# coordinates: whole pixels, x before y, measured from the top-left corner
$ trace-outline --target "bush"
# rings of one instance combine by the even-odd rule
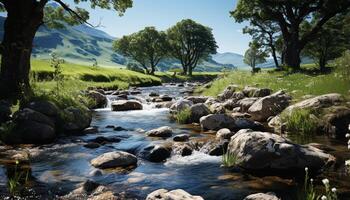
[[[186,108],[186,109],[179,111],[175,116],[177,122],[181,124],[184,124],[189,123],[191,117],[191,113],[190,108]]]
[[[282,122],[286,124],[286,129],[290,132],[294,133],[309,134],[314,134],[316,131],[318,127],[318,121],[315,115],[316,113],[313,111],[306,109],[295,109],[290,113],[283,113],[281,117]]]

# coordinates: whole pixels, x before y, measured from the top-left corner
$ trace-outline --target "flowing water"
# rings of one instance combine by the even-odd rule
[[[229,169],[221,167],[221,157],[212,156],[199,152],[194,152],[191,156],[183,157],[175,155],[163,163],[152,163],[139,157],[139,164],[135,169],[125,170],[106,170],[99,176],[93,175],[96,169],[89,164],[90,160],[104,153],[116,150],[128,151],[136,154],[149,145],[168,141],[145,137],[144,133],[133,131],[137,129],[149,130],[163,126],[169,126],[173,128],[176,134],[187,133],[194,137],[204,138],[213,136],[209,134],[201,132],[198,127],[179,125],[170,118],[168,109],[155,109],[154,104],[144,101],[144,111],[112,112],[110,108],[95,110],[92,125],[99,127],[99,133],[62,139],[57,144],[38,147],[31,150],[34,155],[31,161],[31,174],[35,179],[33,186],[35,193],[43,199],[51,199],[59,195],[64,195],[75,189],[79,183],[89,179],[110,187],[116,193],[124,192],[129,198],[144,199],[151,192],[159,188],[172,189],[181,188],[192,194],[201,196],[206,199],[215,199],[240,200],[249,194],[259,192],[275,192],[284,199],[296,199],[297,187],[292,178],[280,178],[271,176],[263,177],[258,177],[243,173],[237,169]],[[141,88],[143,93],[134,97],[145,99],[151,91],[180,98],[187,87],[165,86]],[[120,136],[122,142],[109,144],[96,149],[85,148],[82,142],[99,136]],[[349,177],[340,172],[329,172],[345,190],[349,188]],[[0,200],[6,189],[6,167],[0,164]],[[332,143],[337,149],[337,153],[344,156],[349,156],[343,143]],[[116,131],[104,127],[109,125],[120,126],[129,131]],[[333,142],[328,139],[320,138],[326,143]]]

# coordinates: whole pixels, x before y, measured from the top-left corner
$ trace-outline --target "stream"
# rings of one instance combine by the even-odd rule
[[[53,199],[58,196],[66,194],[75,189],[78,184],[89,179],[111,188],[114,193],[125,193],[127,197],[134,199],[145,199],[148,194],[160,188],[171,189],[183,189],[193,195],[200,195],[205,199],[240,200],[250,194],[260,192],[274,192],[284,200],[296,199],[298,187],[292,178],[281,178],[273,176],[261,177],[246,174],[239,170],[220,167],[221,163],[221,156],[210,156],[201,152],[194,152],[191,156],[182,157],[178,155],[173,155],[164,163],[153,163],[139,157],[138,165],[135,169],[125,170],[104,170],[100,176],[93,175],[96,169],[90,165],[90,160],[104,153],[117,150],[127,151],[136,154],[149,145],[173,141],[172,138],[164,140],[146,137],[144,133],[140,133],[135,129],[149,130],[163,126],[169,126],[173,128],[175,134],[189,133],[193,138],[210,138],[216,135],[202,132],[199,127],[188,125],[180,125],[170,118],[169,110],[165,108],[156,109],[155,104],[144,101],[144,110],[123,112],[112,112],[110,107],[94,110],[92,126],[98,126],[99,133],[82,136],[78,136],[61,139],[56,144],[37,147],[32,150],[41,156],[34,157],[31,161],[31,174],[35,179],[33,186],[34,199]],[[154,87],[140,88],[141,94],[134,97],[146,99],[151,92],[168,95],[179,99],[188,88],[167,85]],[[121,138],[121,142],[108,144],[96,149],[90,149],[83,146],[83,141],[96,138],[98,136],[112,136]],[[345,193],[345,198],[349,197],[349,186],[350,178],[339,171],[332,171],[325,174],[331,176],[338,188]],[[336,150],[335,155],[350,157],[344,143],[324,137],[313,138],[311,142],[319,142],[325,144],[331,144]],[[0,196],[5,193],[7,180],[5,165],[0,163]],[[120,126],[128,131],[116,131],[105,127],[109,125]]]

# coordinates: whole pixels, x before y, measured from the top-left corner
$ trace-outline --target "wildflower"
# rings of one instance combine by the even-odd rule
[[[313,183],[314,179],[313,180],[311,177],[310,182]]]
[[[305,167],[305,172],[308,172],[308,167]]]
[[[350,151],[350,145],[349,143],[348,148]]]
[[[345,163],[346,166],[350,166],[350,160],[346,160]]]
[[[329,180],[327,179],[323,179],[322,181],[324,185],[329,185]]]
[[[332,188],[331,191],[334,193],[336,193],[337,189],[336,188]]]
[[[15,164],[18,165],[19,163],[18,159],[17,161],[16,159]]]
[[[324,194],[321,198],[321,200],[327,200],[327,198]]]
[[[350,134],[349,133],[345,135],[346,138],[350,138]]]

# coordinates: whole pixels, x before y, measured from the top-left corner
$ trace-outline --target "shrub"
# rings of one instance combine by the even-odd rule
[[[225,167],[232,167],[237,165],[237,156],[234,154],[227,151],[227,152],[222,155],[222,165]]]
[[[180,111],[177,113],[176,113],[175,117],[177,122],[181,124],[185,124],[190,122],[191,114],[190,108],[185,108],[187,109],[184,109]]]
[[[137,72],[141,73],[145,73],[145,70],[137,64],[135,63],[128,63],[126,69],[128,69],[128,70]]]
[[[286,124],[286,128],[289,132],[293,133],[310,134],[314,134],[316,131],[318,127],[318,121],[316,117],[315,116],[315,112],[307,109],[295,109],[289,113],[283,113],[281,117],[282,122]]]

